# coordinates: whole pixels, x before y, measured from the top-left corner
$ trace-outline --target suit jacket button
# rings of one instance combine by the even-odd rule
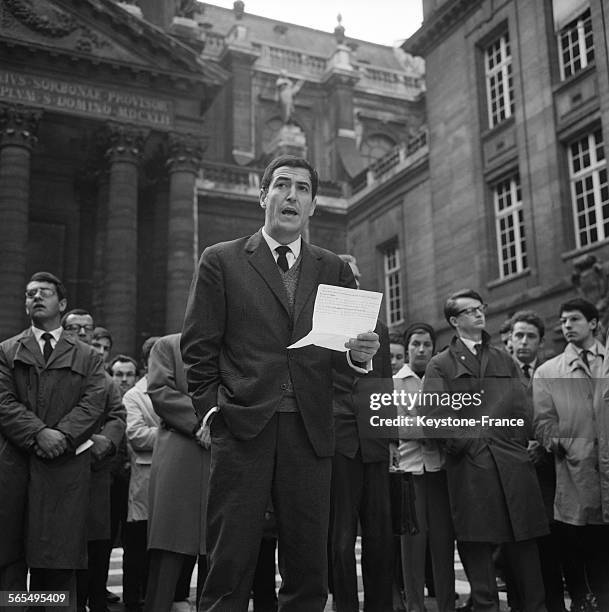
[[[287,385],[285,384],[281,384],[281,389],[283,390],[287,390]]]

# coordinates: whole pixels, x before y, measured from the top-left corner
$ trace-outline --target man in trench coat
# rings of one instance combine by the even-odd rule
[[[87,566],[87,531],[86,527],[90,474],[90,458],[87,449],[76,456],[75,451],[96,429],[104,411],[104,374],[101,358],[90,347],[62,332],[60,318],[67,305],[65,289],[60,280],[50,273],[40,272],[33,275],[27,285],[25,305],[32,322],[31,327],[0,344],[0,433],[4,439],[5,451],[0,458],[0,473],[16,468],[22,477],[11,489],[0,491],[0,500],[14,500],[9,506],[11,514],[3,525],[0,543],[0,557],[10,565],[24,561],[30,569],[30,590],[70,591],[69,612],[76,609],[75,570]],[[5,532],[5,524],[13,526],[20,537]],[[25,589],[25,572],[21,583]]]
[[[427,435],[441,438],[446,452],[446,469],[451,509],[459,552],[471,586],[474,610],[499,610],[492,553],[497,544],[503,543],[510,563],[514,570],[516,584],[525,612],[545,610],[544,594],[536,538],[548,532],[547,520],[534,468],[527,454],[527,423],[528,417],[526,393],[513,360],[507,353],[490,345],[490,337],[485,331],[485,306],[479,294],[471,290],[463,290],[449,296],[444,307],[445,318],[457,333],[449,346],[432,358],[427,368],[423,389],[423,393],[437,393],[438,397],[426,396],[420,411],[428,417],[470,419],[477,423],[466,426],[437,427],[428,421]],[[483,417],[511,419],[510,424],[490,425]]]

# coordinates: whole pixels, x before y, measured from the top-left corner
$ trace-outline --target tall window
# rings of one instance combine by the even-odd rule
[[[394,325],[403,322],[402,295],[400,273],[400,265],[399,250],[397,246],[392,246],[385,249],[384,254],[385,290],[387,317],[388,325]]]
[[[500,277],[505,278],[523,271],[528,267],[520,180],[517,174],[496,185],[494,192],[494,199],[498,256]]]
[[[565,79],[578,72],[590,64],[594,59],[594,52],[593,37],[590,8],[588,8],[575,19],[564,26],[558,33],[558,40],[560,61],[561,79]]]
[[[508,32],[506,32],[485,49],[485,68],[487,91],[487,100],[489,119],[489,125],[491,129],[514,114],[514,91],[512,71],[512,59]]]
[[[609,189],[607,167],[602,132],[600,127],[594,131],[584,136],[569,146],[569,168],[572,200],[577,247],[581,248],[599,241],[609,238]]]

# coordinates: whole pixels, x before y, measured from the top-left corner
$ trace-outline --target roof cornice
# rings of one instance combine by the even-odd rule
[[[412,55],[425,57],[428,53],[436,44],[440,40],[469,14],[479,6],[483,0],[447,0],[442,7],[435,11],[411,37],[404,42],[401,46],[403,50]]]

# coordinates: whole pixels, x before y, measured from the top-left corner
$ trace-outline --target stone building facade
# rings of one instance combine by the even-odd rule
[[[111,0],[3,0],[0,4],[0,276],[4,299],[0,309],[0,338],[16,333],[27,323],[23,311],[23,289],[31,272],[48,269],[66,281],[70,307],[86,307],[115,337],[114,351],[134,354],[145,336],[179,330],[195,261],[205,246],[256,231],[264,219],[258,201],[260,172],[270,157],[284,150],[306,154],[319,169],[322,181],[318,210],[309,227],[310,240],[339,252],[346,251],[349,200],[353,189],[367,184],[370,164],[384,155],[404,151],[409,141],[419,137],[424,120],[422,63],[402,51],[348,38],[340,21],[333,32],[322,32],[249,14],[240,0],[229,10],[206,3],[158,0],[119,2]]]
[[[590,271],[596,259],[602,290],[595,286],[588,297],[606,306],[608,294],[603,262],[609,259],[609,186],[606,153],[609,136],[609,12],[603,0],[543,0],[536,2],[476,0],[424,0],[424,25],[402,46],[408,52],[426,59],[426,117],[428,141],[424,156],[407,165],[394,165],[375,186],[351,199],[348,216],[348,249],[357,256],[365,276],[376,276],[376,288],[399,294],[398,307],[388,313],[396,330],[412,320],[427,320],[442,329],[442,342],[451,335],[442,315],[442,303],[451,291],[464,287],[480,288],[489,302],[489,329],[495,333],[506,317],[519,308],[533,308],[542,314],[550,327],[547,347],[557,349],[561,338],[556,326],[558,303],[577,294],[571,278],[575,263]]]

